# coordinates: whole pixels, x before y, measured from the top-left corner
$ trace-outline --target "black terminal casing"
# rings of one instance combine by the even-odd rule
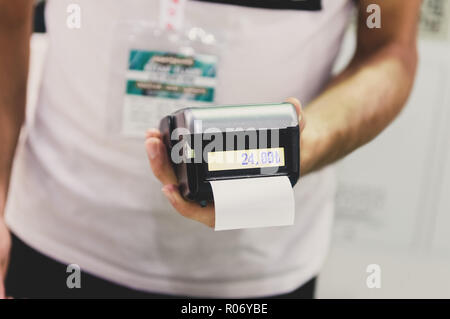
[[[186,150],[186,143],[190,153],[194,155],[194,159],[175,163],[171,160],[178,179],[180,192],[184,198],[198,202],[214,200],[210,181],[244,178],[252,178],[274,176],[287,176],[294,187],[300,177],[300,148],[299,139],[300,135],[298,117],[294,106],[289,103],[275,104],[245,105],[194,107],[181,109],[161,120],[160,126],[163,142],[167,148],[169,159],[176,144],[181,142],[184,147],[178,147],[180,157]],[[260,141],[265,141],[264,148],[279,147],[284,148],[285,165],[269,172],[261,168],[256,168],[216,171],[208,171],[208,164],[203,157],[203,151],[206,145],[211,142],[211,135],[204,131],[212,128],[216,133],[221,131],[223,142],[228,138],[240,139],[245,142],[239,148],[235,142],[230,146],[225,144],[221,149],[214,149],[214,151],[229,151],[245,149],[255,149],[254,144],[250,145],[248,134],[249,130],[255,130],[258,141],[256,145],[260,145]],[[278,145],[272,145],[271,134],[279,134]],[[173,138],[172,134],[175,129],[179,129],[185,134],[178,134]],[[228,128],[234,129],[233,133],[227,132]],[[198,127],[198,121],[201,121],[202,127]],[[197,143],[201,143],[201,147],[195,147]]]

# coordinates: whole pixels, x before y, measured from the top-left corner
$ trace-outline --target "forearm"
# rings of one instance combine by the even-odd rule
[[[0,23],[0,128],[0,215],[2,215],[4,206],[6,199],[12,164],[15,150],[24,118],[26,99],[26,87],[28,70],[29,48],[29,39],[31,31],[31,8],[25,13],[28,18],[21,21],[16,19],[13,24]]]
[[[374,138],[393,120],[403,107],[410,93],[413,84],[417,58],[415,44],[410,47],[391,45],[381,49],[373,55],[363,59],[355,58],[348,68],[333,81],[323,93],[305,109],[306,125],[301,138],[302,147],[301,160],[302,175],[321,168],[338,160]]]

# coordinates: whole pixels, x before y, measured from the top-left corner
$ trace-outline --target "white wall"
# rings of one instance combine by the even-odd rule
[[[332,249],[319,283],[318,298],[450,298],[450,138],[450,93],[450,44],[448,38],[448,18],[450,10],[447,0],[439,1],[425,1],[419,48],[420,62],[416,84],[408,104],[398,119],[374,141],[337,164],[339,183],[337,199],[337,210]],[[378,289],[368,289],[366,283],[366,267],[370,264],[379,264],[382,271],[382,287]],[[350,29],[337,68],[342,68],[351,56],[355,45],[354,30]],[[437,10],[439,3],[444,5],[445,11]]]

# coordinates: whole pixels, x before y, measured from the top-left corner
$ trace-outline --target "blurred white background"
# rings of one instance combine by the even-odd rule
[[[336,165],[339,179],[336,215],[332,247],[325,267],[320,277],[317,298],[450,298],[450,124],[450,42],[449,31],[450,4],[448,0],[425,0],[421,20],[420,49],[420,63],[415,89],[405,110],[395,122],[378,138]],[[31,125],[47,44],[44,34],[34,34],[32,41],[32,49],[28,105],[28,120]],[[355,44],[355,29],[351,27],[346,37],[342,52],[336,67],[336,71],[343,68],[351,57]],[[366,266],[377,263],[381,268],[381,288],[369,289],[366,284]]]
[[[318,298],[450,298],[450,124],[450,46],[449,31],[450,4],[449,0],[425,0],[422,9],[419,46],[420,62],[415,88],[408,104],[398,119],[377,139],[337,164],[338,180],[337,208],[332,248],[324,270],[320,277]],[[354,28],[350,28],[345,40],[344,46],[335,70],[342,69],[351,57],[355,46]],[[369,264],[378,264],[381,268],[381,288],[369,289],[366,284],[367,273],[366,269]]]

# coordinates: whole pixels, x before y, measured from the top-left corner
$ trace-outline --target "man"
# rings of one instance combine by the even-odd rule
[[[220,3],[225,1],[187,1],[186,20],[207,29],[221,28],[229,33],[226,50],[221,51],[220,83],[217,89],[217,104],[254,103],[283,100],[290,96],[298,96],[306,106],[303,112],[297,99],[289,99],[297,108],[302,128],[301,141],[301,178],[295,189],[297,206],[295,226],[215,232],[210,228],[214,223],[214,205],[203,208],[182,199],[157,129],[148,130],[145,146],[154,176],[149,173],[141,140],[125,139],[113,136],[105,129],[110,111],[108,107],[108,80],[113,66],[106,61],[115,42],[114,25],[119,19],[157,21],[159,12],[158,1],[80,0],[83,17],[81,30],[70,30],[66,25],[67,0],[48,1],[46,13],[50,44],[40,94],[35,123],[27,127],[24,147],[18,149],[14,163],[14,174],[8,189],[15,150],[24,114],[29,39],[33,0],[0,1],[0,211],[3,216],[8,193],[6,216],[0,220],[0,283],[6,277],[7,294],[17,297],[151,297],[174,296],[239,297],[313,297],[314,279],[320,271],[328,246],[333,210],[334,185],[331,164],[376,137],[400,112],[412,88],[417,63],[416,30],[421,0],[360,0],[356,53],[347,68],[332,80],[330,75],[354,2],[345,0],[334,0],[314,1],[291,2],[241,1],[240,5]],[[66,264],[78,264],[83,272],[80,290],[66,287]],[[366,8],[373,3],[381,7],[382,26],[378,29],[368,29]],[[1,296],[6,296],[1,283]]]

